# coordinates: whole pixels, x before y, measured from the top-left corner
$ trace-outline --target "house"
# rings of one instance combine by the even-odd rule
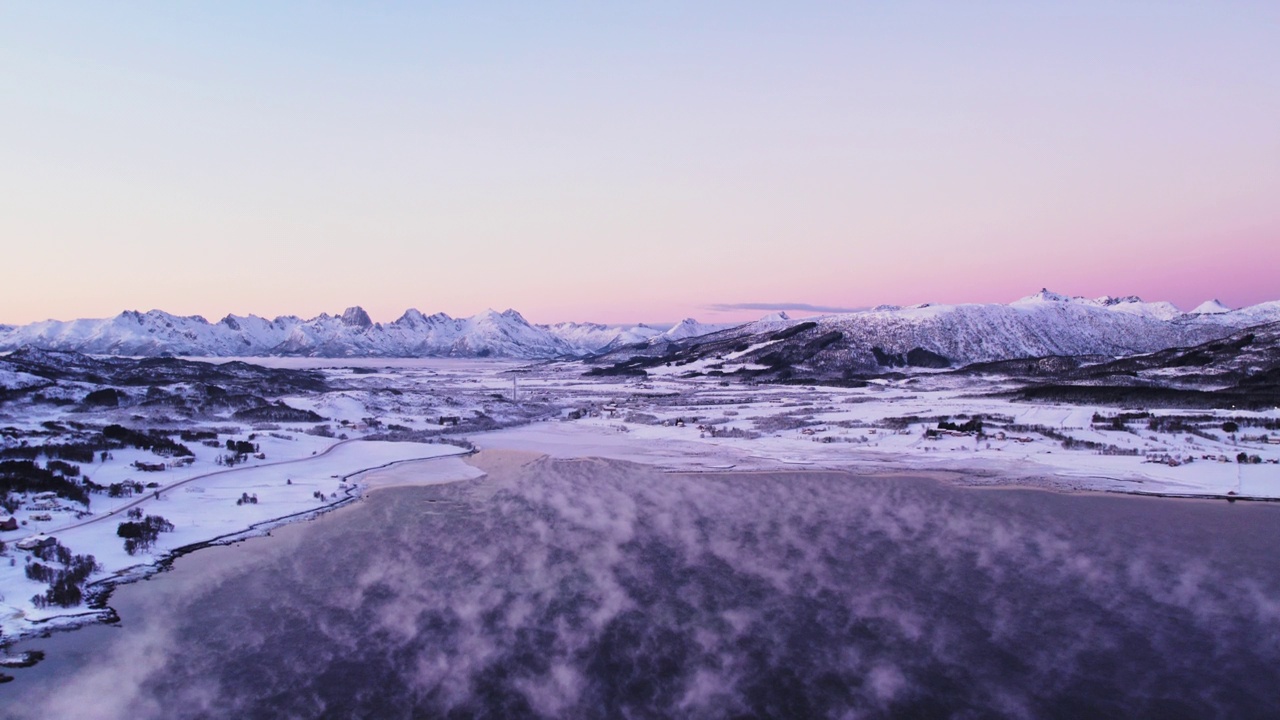
[[[0,532],[17,530],[19,526],[18,522],[15,517],[11,516],[6,520],[0,522]]]
[[[39,548],[53,546],[57,544],[56,538],[38,534],[21,540],[16,543],[16,547],[21,550],[33,550]]]

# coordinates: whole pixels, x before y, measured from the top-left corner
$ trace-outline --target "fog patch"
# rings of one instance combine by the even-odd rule
[[[472,483],[382,490],[357,507],[313,523],[288,551],[184,597],[165,612],[125,631],[104,662],[60,681],[68,690],[41,714],[55,717],[101,694],[99,717],[441,716],[512,717],[786,716],[790,717],[963,716],[1247,716],[1268,710],[1279,667],[1280,582],[1267,549],[1277,540],[1273,522],[1242,526],[1207,506],[963,490],[918,480],[858,478],[839,474],[667,475],[620,462],[543,460]]]

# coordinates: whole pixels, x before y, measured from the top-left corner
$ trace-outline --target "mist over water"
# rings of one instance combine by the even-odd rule
[[[296,542],[177,593],[143,617],[124,617],[124,628],[103,645],[104,661],[72,668],[38,704],[6,711],[16,717],[761,717],[1265,717],[1273,715],[1280,678],[1280,619],[1277,508],[1011,491],[966,490],[909,478],[862,478],[835,473],[671,475],[617,462],[540,460],[518,471],[460,484],[379,491],[357,506],[296,529]]]

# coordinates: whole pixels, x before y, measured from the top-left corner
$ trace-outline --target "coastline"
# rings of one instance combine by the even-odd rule
[[[306,509],[255,521],[246,526],[211,537],[160,551],[142,562],[115,570],[86,584],[83,605],[37,619],[24,618],[24,622],[15,633],[11,630],[0,638],[0,660],[15,660],[3,654],[4,650],[16,643],[57,632],[74,630],[91,624],[117,622],[119,618],[109,604],[112,593],[117,586],[148,579],[171,568],[177,559],[206,548],[231,545],[256,537],[270,536],[272,530],[295,523],[314,519],[352,504],[382,485],[371,485],[367,476],[406,465],[420,466],[425,463],[443,464],[477,452],[458,448],[456,452],[395,460],[352,470],[335,476],[339,483],[341,495],[335,499]],[[101,517],[110,517],[120,512],[118,507]],[[467,479],[465,475],[459,475],[455,480]],[[259,469],[251,466],[244,471]]]
[[[404,665],[398,642],[434,657],[439,648],[457,648],[451,659],[474,657],[467,639],[484,630],[489,611],[515,607],[520,627],[539,628],[543,614],[520,611],[541,596],[553,608],[563,597],[542,592],[567,586],[588,624],[598,597],[615,597],[607,622],[648,624],[634,603],[651,598],[678,603],[687,595],[642,570],[673,562],[708,573],[705,586],[771,620],[757,626],[725,624],[722,602],[708,603],[706,617],[725,633],[726,650],[743,647],[732,636],[758,637],[778,611],[809,624],[802,608],[832,604],[809,583],[837,583],[830,590],[852,601],[842,610],[901,632],[896,650],[915,648],[923,669],[936,661],[918,637],[922,618],[948,618],[954,594],[933,592],[937,575],[962,581],[994,562],[1004,569],[980,578],[1035,585],[1037,599],[1078,591],[1104,602],[1118,583],[1136,582],[1130,570],[1134,549],[1160,553],[1175,539],[1196,558],[1218,558],[1223,573],[1202,584],[1204,595],[1179,601],[1184,564],[1161,553],[1148,565],[1165,573],[1119,589],[1121,598],[1136,590],[1164,610],[1149,614],[1162,637],[1182,638],[1184,626],[1172,611],[1214,601],[1233,609],[1253,597],[1245,586],[1228,602],[1213,593],[1237,572],[1236,558],[1271,558],[1260,535],[1247,536],[1245,545],[1218,539],[1212,528],[1275,528],[1270,512],[1219,505],[1117,500],[1036,486],[998,485],[1017,478],[982,469],[979,485],[965,484],[965,468],[849,467],[791,466],[683,470],[589,456],[558,458],[479,438],[480,452],[428,462],[404,461],[364,473],[351,497],[369,502],[335,504],[312,525],[291,522],[266,540],[219,546],[171,565],[172,572],[155,584],[124,587],[114,598],[123,622],[20,644],[15,650],[48,652],[37,668],[13,671],[14,717],[63,716],[44,707],[68,708],[51,689],[113,698],[116,717],[139,717],[134,702],[152,696],[157,678],[170,683],[166,703],[211,677],[211,702],[223,703],[231,692],[258,692],[239,682],[247,667],[280,668],[284,657],[295,658],[299,672],[260,697],[270,707],[272,692],[312,691],[339,658],[345,674],[353,657],[376,665],[351,683],[383,683]],[[964,628],[976,617],[993,629],[1007,619],[1040,629],[1036,614],[1010,608],[998,616],[982,615],[1011,589],[983,583],[956,617]],[[805,556],[859,558],[863,572],[815,572]],[[760,595],[744,599],[734,583],[724,583],[726,561],[776,602],[759,605]],[[1077,617],[1051,613],[1067,638],[1100,604],[1064,601],[1062,608],[1083,607]],[[883,609],[901,607],[900,597],[939,601],[888,621]],[[419,488],[464,466],[481,481]],[[501,624],[490,645],[507,654],[520,646]],[[437,612],[477,625],[404,623],[404,618],[440,617]],[[584,643],[609,637],[602,625],[587,625]],[[896,578],[909,583],[886,598],[877,587]],[[990,635],[983,633],[974,647],[974,661],[982,662]],[[684,541],[706,552],[656,552]],[[596,578],[584,593],[562,578]],[[491,657],[491,667],[510,667],[514,654]],[[22,703],[28,698],[53,696],[48,705]],[[1217,638],[1210,619],[1196,630]],[[445,674],[463,663],[431,664]],[[718,533],[700,540],[704,521]],[[922,588],[921,596],[902,594],[908,586]],[[972,488],[1014,492],[968,494]],[[1181,522],[1188,517],[1203,518],[1209,525]],[[312,618],[299,627],[281,620]],[[17,707],[42,708],[20,716]]]
[[[293,523],[315,519],[349,505],[381,489],[476,479],[494,471],[505,471],[543,458],[566,458],[566,454],[529,449],[526,442],[503,441],[518,428],[479,435],[480,441],[470,450],[435,456],[398,459],[332,476],[340,482],[341,496],[320,506],[252,522],[248,526],[163,551],[150,560],[117,570],[86,585],[85,609],[28,621],[25,628],[4,636],[2,648],[37,637],[94,624],[119,622],[110,604],[111,594],[117,586],[144,580],[170,569],[176,560],[205,548],[231,545],[255,537],[269,536],[272,530]],[[1186,493],[1118,487],[1098,487],[1097,484],[1127,482],[1118,478],[1061,476],[1050,473],[1023,473],[989,463],[918,463],[907,457],[896,461],[881,457],[849,457],[837,462],[827,458],[799,461],[745,453],[738,449],[714,446],[693,457],[677,452],[653,453],[650,446],[642,456],[629,447],[624,451],[587,444],[568,457],[595,458],[633,462],[666,473],[681,475],[770,475],[778,473],[828,473],[877,478],[924,478],[961,488],[1000,490],[1032,490],[1066,495],[1089,494],[1184,500],[1277,503],[1277,498],[1261,496]],[[424,477],[425,469],[442,468],[434,477]]]

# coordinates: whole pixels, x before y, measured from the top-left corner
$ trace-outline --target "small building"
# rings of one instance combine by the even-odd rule
[[[17,530],[19,526],[18,522],[15,517],[11,516],[6,520],[0,521],[0,532],[4,532]]]
[[[57,544],[56,538],[39,534],[21,540],[16,543],[16,547],[21,550],[25,550],[29,551],[44,547],[49,547]]]

